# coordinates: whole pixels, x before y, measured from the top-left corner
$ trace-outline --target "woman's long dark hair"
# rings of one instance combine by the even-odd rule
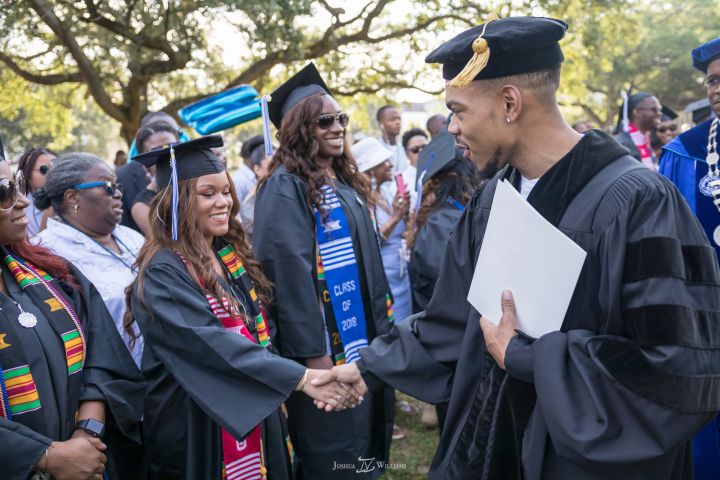
[[[421,204],[412,226],[405,233],[408,248],[412,249],[419,231],[427,222],[430,216],[436,209],[446,205],[449,198],[455,199],[463,205],[467,204],[476,188],[483,182],[479,171],[473,162],[464,158],[455,158],[423,185]]]
[[[138,272],[136,280],[126,289],[126,302],[127,308],[123,321],[125,330],[132,338],[136,338],[132,326],[134,322],[131,303],[132,292],[135,288],[141,305],[145,305],[143,294],[143,275],[153,257],[162,249],[168,249],[178,253],[184,257],[190,276],[203,290],[219,299],[226,297],[205,246],[207,242],[205,235],[198,225],[196,212],[197,198],[196,188],[197,178],[178,181],[179,199],[178,240],[173,242],[171,234],[171,213],[172,201],[169,188],[159,193],[150,203],[150,223],[145,242],[138,255],[136,262]],[[229,232],[221,239],[226,243],[232,245],[243,264],[253,283],[258,297],[263,305],[268,305],[272,286],[263,273],[260,264],[253,257],[243,229],[237,217],[240,206],[233,183],[228,176],[233,204],[229,214]]]
[[[267,178],[281,165],[285,165],[288,171],[297,175],[304,181],[306,201],[309,207],[324,211],[323,202],[322,187],[330,183],[326,169],[319,165],[319,145],[313,133],[315,119],[322,114],[323,98],[324,94],[317,93],[302,100],[285,114],[278,134],[279,146],[272,159]],[[361,174],[351,153],[347,130],[344,137],[345,146],[342,155],[332,159],[333,169],[340,180],[351,187],[366,200],[370,197],[370,185],[365,176]],[[265,184],[264,180],[259,183],[258,190]]]

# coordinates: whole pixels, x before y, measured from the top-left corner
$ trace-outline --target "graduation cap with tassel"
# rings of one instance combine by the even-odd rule
[[[498,78],[547,69],[558,65],[564,61],[564,56],[558,42],[564,37],[568,24],[558,19],[539,17],[509,17],[500,19],[494,14],[490,14],[486,23],[466,30],[442,45],[427,56],[424,62],[443,64],[443,78],[448,81],[448,86],[454,88],[464,88],[475,80]]]
[[[223,147],[223,141],[221,135],[211,135],[186,142],[173,144],[161,149],[149,151],[132,158],[146,167],[156,165],[156,180],[159,188],[166,189],[163,195],[170,191],[171,195],[171,235],[173,240],[178,240],[179,181],[217,173],[224,172],[225,167],[222,161],[212,152],[212,148]]]

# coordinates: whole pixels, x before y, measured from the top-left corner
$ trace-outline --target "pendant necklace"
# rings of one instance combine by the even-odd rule
[[[34,328],[37,324],[37,317],[32,313],[24,311],[22,307],[18,302],[11,298],[10,299],[16,306],[20,311],[20,313],[17,318],[20,325],[26,328]]]

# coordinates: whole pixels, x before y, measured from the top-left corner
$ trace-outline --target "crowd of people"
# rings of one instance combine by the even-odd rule
[[[439,479],[708,479],[720,476],[720,332],[713,324],[720,316],[720,171],[716,138],[720,111],[720,38],[693,50],[694,66],[704,73],[712,118],[679,135],[675,114],[650,93],[633,93],[623,102],[614,138],[586,122],[567,125],[556,104],[563,54],[559,45],[568,25],[552,18],[517,17],[490,21],[460,34],[429,54],[428,63],[441,63],[449,115],[432,115],[423,127],[404,128],[398,105],[379,107],[375,116],[380,135],[351,141],[348,116],[312,62],[276,89],[269,98],[264,129],[274,125],[278,136],[257,135],[242,142],[240,168],[229,172],[220,134],[190,139],[170,114],[155,111],[144,116],[127,155],[118,151],[112,165],[92,154],[31,148],[20,156],[14,172],[1,147],[0,178],[0,462],[6,479],[332,479],[381,477],[393,442],[406,436],[395,420],[396,409],[413,412],[416,407],[396,398],[396,388],[422,401],[422,424],[439,430],[440,442],[429,475]],[[513,292],[502,292],[500,323],[492,324],[467,301],[497,182],[508,180],[536,211],[588,254],[560,331],[533,338],[518,330]]]

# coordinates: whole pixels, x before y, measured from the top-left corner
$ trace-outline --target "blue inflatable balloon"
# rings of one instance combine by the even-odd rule
[[[207,135],[236,126],[260,117],[261,113],[260,99],[256,90],[249,85],[242,85],[216,94],[193,103],[179,110],[178,114],[183,121],[202,135]]]

